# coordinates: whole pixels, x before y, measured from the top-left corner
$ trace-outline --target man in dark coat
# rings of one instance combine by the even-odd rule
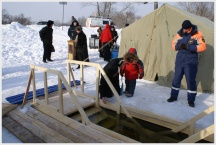
[[[54,61],[52,60],[51,59],[51,52],[53,47],[52,43],[53,39],[53,31],[52,27],[54,23],[55,22],[50,20],[47,22],[47,26],[43,27],[39,32],[40,37],[42,42],[43,42],[44,51],[43,58],[43,62],[46,63],[47,63],[46,60],[50,61]]]
[[[77,54],[76,59],[80,61],[84,61],[89,62],[88,50],[87,45],[87,40],[86,36],[82,30],[81,26],[77,26],[76,28],[77,36],[75,40],[75,46],[77,53],[76,52],[76,56]],[[81,67],[78,65],[77,69],[78,69]]]
[[[121,65],[123,61],[123,58],[117,58],[113,59],[109,62],[108,62],[104,68],[104,70],[106,74],[110,80],[114,87],[118,93],[119,95],[120,93],[119,78],[119,74],[118,69]],[[103,101],[105,104],[106,102],[106,98],[110,98],[114,95],[113,94],[111,90],[103,76],[101,74],[101,77],[99,89],[100,97]]]
[[[70,38],[70,40],[75,40],[77,34],[76,29],[77,25],[78,27],[79,25],[78,21],[73,17],[75,16],[72,16],[72,22],[68,30],[68,35]]]

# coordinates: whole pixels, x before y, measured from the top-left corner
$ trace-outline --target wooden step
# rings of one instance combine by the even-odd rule
[[[15,121],[11,118],[7,116],[6,116],[2,118],[2,125],[6,128],[13,134],[23,142],[26,143],[46,143],[42,140],[37,136],[31,132]]]
[[[43,140],[48,143],[65,143],[74,142],[66,138],[60,134],[54,131],[48,127],[44,124],[37,120],[25,114],[27,112],[23,112],[16,110],[14,110],[9,113],[8,114],[9,118],[10,117],[23,126],[36,135]]]
[[[41,122],[51,129],[55,131],[60,133],[65,137],[71,140],[76,143],[93,143],[98,141],[94,139],[93,138],[86,135],[81,132],[80,131],[70,127],[69,126],[64,124],[49,116],[39,111],[34,109],[35,110],[33,110],[26,112],[26,114],[35,119]]]
[[[10,104],[2,103],[2,116],[6,115],[7,113],[14,109],[19,105],[15,104]]]
[[[99,129],[103,131],[104,131],[104,129],[91,123],[91,124],[87,126],[80,123],[72,119],[57,112],[51,107],[39,102],[37,104],[33,105],[32,106],[38,110],[46,114],[67,125],[69,126],[67,127],[71,127],[77,130],[78,130],[84,134],[91,137],[97,141],[95,143],[121,143],[124,142],[120,139],[118,139],[98,130]],[[135,142],[137,141],[133,140],[127,138],[126,140],[129,142]],[[108,130],[106,130],[106,132],[111,132]],[[126,137],[120,137],[124,139]],[[96,128],[98,129],[95,129]]]
[[[87,110],[85,110],[87,116],[89,117],[100,112],[101,110],[101,109],[97,107],[92,107],[94,108],[91,108]],[[71,117],[69,117],[79,122],[80,120],[81,122],[81,116],[79,113]]]

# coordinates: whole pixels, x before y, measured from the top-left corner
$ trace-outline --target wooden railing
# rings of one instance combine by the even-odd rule
[[[173,127],[171,131],[165,132],[165,134],[173,132],[185,132],[186,129],[188,129],[187,133],[190,137],[182,142],[188,141],[191,142],[195,141],[200,140],[213,134],[214,130],[212,129],[212,125],[203,130],[198,132],[194,132],[194,126],[197,121],[207,115],[214,111],[214,106],[210,107],[188,121],[184,123],[179,122],[174,120],[153,114],[149,112],[145,112],[145,111],[129,107],[124,105],[119,95],[104,71],[100,64],[95,63],[78,61],[72,60],[67,60],[67,82],[61,71],[45,68],[33,65],[30,65],[31,70],[27,87],[22,106],[23,107],[26,102],[29,89],[31,82],[33,87],[33,103],[36,104],[36,95],[35,74],[35,70],[39,70],[43,72],[44,80],[44,84],[45,104],[48,105],[49,103],[48,95],[47,72],[58,76],[58,82],[59,104],[59,112],[63,114],[64,107],[63,100],[62,83],[65,85],[66,89],[71,97],[73,102],[77,108],[81,115],[82,119],[82,123],[92,126],[96,128],[89,120],[88,117],[76,98],[77,95],[84,97],[93,98],[97,107],[104,106],[108,108],[117,112],[118,114],[123,113],[128,117],[139,127],[142,126],[132,117],[135,117],[144,120],[155,121],[151,119],[158,119],[158,123],[162,122],[161,125],[171,122],[177,126]],[[85,94],[84,87],[84,66],[90,66],[96,68],[96,92],[95,96],[90,96],[92,95]],[[117,101],[117,105],[110,104],[108,105],[100,103],[99,98],[99,87],[100,75],[103,75],[104,78],[115,96]],[[70,82],[72,77],[72,79],[76,88],[76,85],[71,64],[76,64],[80,65],[80,83],[81,91],[76,90],[72,90],[68,82]]]
[[[22,107],[24,106],[27,100],[27,95],[28,97],[29,88],[32,81],[33,91],[33,104],[36,104],[36,92],[35,75],[35,70],[38,70],[43,72],[44,80],[44,85],[45,103],[47,105],[49,105],[48,92],[47,73],[53,74],[58,76],[58,84],[59,102],[59,112],[62,114],[64,114],[63,94],[62,87],[62,82],[66,88],[67,91],[71,97],[73,102],[81,115],[83,124],[90,124],[90,121],[87,116],[85,112],[78,101],[73,91],[69,85],[69,84],[63,75],[62,72],[56,70],[40,67],[41,66],[30,65],[31,70],[30,72],[30,76],[28,82],[28,83],[25,95],[23,100]],[[74,81],[75,83],[75,80]]]

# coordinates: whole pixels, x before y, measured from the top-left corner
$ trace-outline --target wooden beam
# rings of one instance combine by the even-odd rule
[[[95,98],[96,106],[99,107],[99,89],[100,75],[100,71],[97,67],[96,70],[96,97]]]
[[[33,104],[37,103],[36,102],[36,89],[35,76],[35,69],[32,69],[32,79],[33,93]]]
[[[73,128],[78,130],[87,135],[90,136],[95,139],[99,141],[97,142],[108,143],[114,143],[123,142],[121,141],[116,139],[116,137],[112,138],[103,132],[100,132],[97,130],[88,126],[86,126],[70,118],[59,113],[54,111],[51,107],[42,103],[40,104],[33,104],[34,107],[44,113],[48,115],[65,124]],[[118,133],[117,136],[119,135]],[[128,139],[130,139],[129,137]],[[132,142],[131,140],[130,142]]]
[[[39,70],[43,72],[46,72],[57,75],[61,72],[53,69],[45,68],[39,66],[33,65],[31,63],[30,68]]]
[[[59,121],[54,118],[49,116],[50,115],[45,114],[40,111],[35,109],[32,109],[28,111],[27,110],[26,114],[31,117],[41,122],[54,131],[61,134],[63,136],[67,138],[75,143],[95,143],[98,141],[96,140],[95,140],[91,137],[90,137],[76,129],[73,128]]]
[[[23,126],[25,126],[30,131],[38,136],[43,140],[48,143],[60,143],[73,142],[69,140],[57,133],[48,128],[47,126],[40,122],[20,112],[20,111],[15,110],[9,113],[9,117],[10,117],[15,120],[20,124]]]
[[[204,129],[199,132],[198,132],[182,141],[179,143],[194,143],[209,136],[210,135],[214,134],[214,124]]]
[[[80,113],[82,117],[82,121],[84,121],[84,124],[89,124],[90,122],[90,121],[87,116],[85,112],[81,106],[80,105],[76,97],[71,89],[71,88],[68,84],[62,73],[60,73],[59,76],[64,84],[66,88],[72,99],[72,100]]]
[[[84,71],[83,66],[84,65],[80,64],[80,80],[81,92],[84,93]]]
[[[10,104],[2,103],[2,118],[4,116],[11,111],[15,109],[18,105],[16,104]]]
[[[48,98],[48,89],[47,76],[47,72],[45,72],[43,73],[44,79],[44,87],[45,101],[48,106],[49,101]]]
[[[58,86],[59,100],[59,107],[60,113],[64,114],[64,110],[63,107],[64,109],[63,99],[62,86],[62,82],[60,76],[58,76]]]
[[[98,63],[86,62],[82,61],[70,60],[66,60],[67,63],[69,63],[81,65],[85,65],[93,67],[98,67]]]
[[[67,80],[70,85],[71,80],[70,77],[70,70],[71,66],[70,63],[67,63]]]
[[[27,86],[23,100],[21,108],[23,108],[23,107],[26,103],[27,102],[27,98],[29,90],[31,84],[32,74],[33,70],[31,69],[29,77]]]
[[[6,128],[13,134],[18,138],[24,143],[45,143],[44,141],[30,131],[28,130],[24,127],[9,117],[7,116],[6,116],[2,118],[2,126],[4,126]]]

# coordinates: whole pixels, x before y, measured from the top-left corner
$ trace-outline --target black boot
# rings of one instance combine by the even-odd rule
[[[168,100],[167,98],[167,102],[173,102],[178,100],[172,97],[171,96]]]
[[[47,63],[46,60],[43,60],[44,63]]]
[[[190,101],[188,101],[189,106],[191,107],[195,107],[195,106],[194,102]]]
[[[54,61],[51,59],[47,59],[47,61]]]

